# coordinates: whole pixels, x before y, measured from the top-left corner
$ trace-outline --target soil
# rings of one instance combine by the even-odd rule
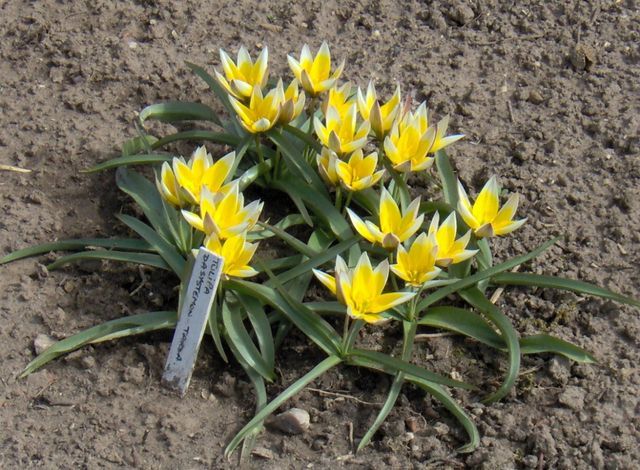
[[[219,68],[218,47],[234,52],[243,44],[254,53],[268,44],[274,73],[286,73],[286,54],[328,40],[334,57],[346,59],[345,77],[363,87],[373,77],[381,92],[391,92],[397,81],[416,102],[426,100],[436,116],[452,115],[451,129],[467,135],[449,151],[463,180],[475,193],[490,174],[500,175],[503,186],[524,196],[519,212],[530,220],[519,232],[496,243],[498,259],[525,252],[558,233],[564,239],[530,267],[535,271],[582,279],[640,299],[640,139],[640,81],[640,9],[636,0],[585,2],[469,2],[437,0],[433,2],[353,1],[174,2],[166,0],[127,2],[104,0],[77,2],[7,0],[1,5],[0,163],[33,170],[27,174],[0,170],[0,254],[53,239],[125,233],[112,216],[130,205],[115,189],[113,172],[85,176],[79,171],[119,153],[119,144],[134,135],[133,114],[149,103],[172,99],[214,102],[205,84],[190,73],[183,61]],[[236,468],[238,460],[224,461],[221,450],[253,413],[252,389],[237,366],[223,364],[206,344],[186,398],[180,400],[160,386],[160,377],[171,334],[162,333],[92,346],[55,362],[22,381],[14,377],[34,357],[33,342],[39,333],[58,338],[118,316],[171,306],[176,295],[160,274],[115,264],[85,264],[49,273],[42,266],[52,255],[0,266],[0,418],[0,464],[4,468]],[[638,310],[599,300],[554,291],[509,289],[499,303],[524,335],[548,330],[595,353],[598,365],[577,365],[549,355],[526,357],[516,390],[498,405],[480,406],[477,396],[454,392],[474,417],[483,437],[480,448],[469,456],[452,453],[466,437],[456,422],[429,398],[409,386],[371,446],[354,456],[350,439],[362,436],[386,394],[388,378],[345,367],[326,375],[285,406],[306,409],[312,417],[309,431],[294,437],[269,429],[260,435],[250,468],[443,468],[632,469],[640,459],[639,347],[640,325]],[[419,344],[415,361],[447,374],[454,370],[463,378],[489,388],[499,380],[504,360],[486,349],[451,336]],[[322,355],[293,333],[278,356],[279,379],[268,389],[271,397],[309,369]]]

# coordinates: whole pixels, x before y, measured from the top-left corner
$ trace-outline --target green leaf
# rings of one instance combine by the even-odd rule
[[[76,350],[86,345],[128,336],[140,334],[161,329],[169,329],[175,327],[177,320],[176,312],[168,311],[160,311],[141,314],[112,320],[88,329],[55,343],[44,351],[28,364],[21,374],[20,378],[27,376],[52,360],[62,355]]]
[[[262,355],[270,370],[273,370],[275,363],[274,341],[269,320],[261,303],[255,298],[236,293],[236,296],[246,311],[249,319],[252,325],[258,341]]]
[[[288,125],[283,126],[283,130],[288,133],[300,140],[310,147],[318,153],[322,152],[322,145],[317,140],[312,137],[312,135],[294,126]]]
[[[291,256],[268,260],[257,260],[255,268],[260,272],[262,272],[266,270],[275,271],[291,268],[298,265],[303,262],[304,257],[301,255],[294,255]]]
[[[222,344],[220,332],[220,307],[219,303],[216,299],[212,304],[212,306],[207,320],[209,332],[213,338],[214,344],[218,352],[223,360],[228,363],[228,359],[226,353]],[[184,283],[182,284],[185,286],[188,284]]]
[[[197,75],[204,80],[216,96],[222,103],[229,115],[234,116],[236,112],[230,103],[228,93],[224,89],[212,76],[201,67],[187,61],[184,63]]]
[[[225,457],[228,457],[247,436],[252,432],[271,414],[287,401],[305,388],[309,384],[332,368],[341,363],[341,359],[336,356],[329,356],[317,365],[310,371],[291,385],[255,415],[253,419],[243,427],[231,441],[225,450]]]
[[[451,207],[455,209],[458,203],[458,198],[457,179],[453,168],[449,159],[444,150],[440,150],[436,152],[435,158],[435,162],[441,182],[445,200]]]
[[[355,348],[350,351],[348,362],[353,357],[364,358],[371,362],[376,363],[386,371],[389,370],[395,373],[400,371],[431,382],[449,386],[472,390],[476,388],[472,385],[442,376],[415,365],[380,352],[370,351]]]
[[[298,252],[308,257],[313,257],[318,253],[303,242],[279,228],[268,224],[263,222],[257,222],[261,227],[265,228],[276,235],[279,238],[289,245],[292,248]]]
[[[552,276],[534,274],[530,273],[504,273],[492,276],[491,281],[496,284],[500,284],[520,286],[528,286],[544,288],[552,288],[570,291],[580,294],[591,295],[612,300],[637,307],[640,307],[640,301],[611,291],[586,282]]]
[[[345,240],[349,238],[353,235],[350,225],[329,199],[321,193],[318,192],[298,179],[289,176],[272,182],[273,187],[288,194],[294,194],[305,202],[306,206],[311,209],[314,214],[327,225],[330,230],[341,240]]]
[[[185,260],[179,253],[174,246],[169,243],[150,227],[139,220],[126,214],[118,214],[116,217],[133,230],[155,248],[157,252],[166,262],[176,274],[177,276],[181,276],[184,270]]]
[[[272,381],[275,377],[273,370],[269,366],[256,347],[250,337],[244,325],[241,314],[238,308],[232,308],[227,301],[222,304],[222,319],[230,341],[244,360],[248,364],[268,381]]]
[[[51,264],[47,265],[47,269],[51,271],[73,262],[84,260],[98,259],[105,260],[126,262],[154,267],[171,271],[171,269],[159,255],[147,253],[126,252],[102,250],[97,250],[93,251],[87,251],[70,254],[59,258]]]
[[[306,181],[307,185],[312,187],[317,193],[327,198],[327,192],[325,186],[316,170],[309,165],[303,158],[304,147],[299,147],[292,140],[287,138],[277,131],[272,131],[266,134],[268,137],[281,151],[282,156],[286,163],[289,170],[296,177]]]
[[[118,238],[104,239],[82,238],[84,239],[65,240],[37,245],[12,252],[0,259],[0,265],[25,258],[47,253],[54,251],[69,251],[85,249],[89,247],[114,248],[121,250],[142,251],[153,251],[153,249],[146,241],[133,239],[126,239]]]
[[[596,359],[589,353],[583,349],[573,344],[555,337],[545,334],[539,334],[523,338],[520,342],[521,350],[522,354],[527,354],[550,353],[559,354],[577,362],[590,363],[597,363]]]
[[[489,320],[495,325],[500,332],[506,344],[508,352],[509,366],[502,385],[492,394],[483,400],[487,403],[495,402],[501,399],[508,394],[515,383],[519,372],[521,355],[519,343],[517,334],[509,319],[476,288],[472,288],[459,292],[462,298],[486,315]]]
[[[384,404],[383,405],[378,413],[374,422],[369,428],[358,444],[356,452],[360,451],[367,446],[379,428],[386,419],[395,404],[400,393],[405,380],[405,376],[402,372],[395,375],[395,376]]]
[[[82,173],[93,173],[122,166],[137,165],[142,165],[167,162],[171,161],[174,157],[172,155],[160,154],[146,154],[142,155],[136,155],[124,156],[108,160],[85,170],[81,170]]]
[[[144,151],[155,142],[158,140],[154,136],[146,135],[142,136],[138,136],[126,141],[122,146],[122,156],[132,156],[140,153]]]
[[[224,282],[226,288],[251,296],[256,297],[263,303],[266,303],[282,313],[316,344],[328,354],[332,354],[336,355],[340,352],[341,344],[341,340],[333,328],[327,322],[320,318],[308,309],[300,302],[296,301],[290,297],[267,286],[240,280],[231,279]]]
[[[171,101],[169,102],[154,104],[146,107],[140,112],[139,116],[141,123],[149,119],[158,120],[162,122],[172,123],[172,122],[193,120],[198,121],[209,121],[221,125],[221,122],[213,109],[203,104],[194,102]]]
[[[474,285],[483,280],[494,276],[497,274],[510,269],[516,266],[524,263],[540,255],[557,241],[558,236],[526,254],[512,258],[504,262],[465,278],[455,283],[449,285],[438,290],[427,296],[418,304],[417,311],[422,311],[434,303],[460,290]]]
[[[495,348],[501,349],[505,348],[505,344],[501,336],[497,334],[488,322],[481,316],[473,312],[460,308],[448,306],[430,307],[424,316],[419,320],[419,324],[453,331],[475,339],[480,342]]]
[[[456,450],[462,453],[470,452],[477,448],[480,442],[479,433],[475,425],[464,411],[446,391],[445,389],[436,383],[425,380],[423,378],[415,376],[411,374],[406,374],[405,379],[414,383],[422,388],[443,404],[464,427],[470,439],[469,443]],[[387,368],[376,362],[363,357],[350,357],[351,364],[384,372],[394,376],[397,372]]]
[[[162,199],[155,185],[141,175],[124,167],[119,167],[116,172],[116,184],[121,190],[133,198],[143,211],[145,215],[153,227],[165,240],[170,241],[173,237],[169,226],[164,216],[164,209]]]
[[[273,165],[272,160],[267,160],[253,166],[248,169],[238,178],[239,182],[240,190],[243,191],[254,182],[261,176],[270,171]]]
[[[476,259],[478,264],[478,270],[485,270],[489,268],[493,265],[493,258],[490,246],[488,241],[485,237],[477,241],[477,245],[479,249]],[[490,279],[484,279],[478,283],[478,288],[484,293],[489,283]]]
[[[302,275],[327,262],[336,258],[336,256],[342,253],[348,249],[358,241],[358,237],[352,237],[352,238],[339,243],[332,247],[314,256],[290,270],[283,273],[277,276],[277,281],[283,284]],[[272,286],[274,285],[274,281],[269,281],[265,284]]]
[[[231,134],[227,133],[202,130],[190,130],[168,135],[158,140],[151,145],[151,149],[157,149],[174,142],[179,141],[192,141],[196,142],[203,141],[209,141],[225,145],[236,146],[241,142],[241,138]]]
[[[346,314],[346,307],[342,304],[336,301],[326,302],[328,301],[323,301],[319,302],[305,302],[304,305],[310,310],[315,313],[321,314],[322,313],[328,313],[338,315],[342,315]]]

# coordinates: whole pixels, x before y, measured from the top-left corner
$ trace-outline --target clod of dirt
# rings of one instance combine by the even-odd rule
[[[560,384],[565,385],[568,381],[571,374],[571,370],[570,369],[571,365],[567,359],[560,357],[555,357],[550,360],[548,368],[549,374],[552,378]]]
[[[529,93],[528,97],[528,101],[533,104],[538,105],[543,103],[545,99],[544,98],[541,93],[536,90],[531,90]]]
[[[585,392],[582,388],[574,386],[569,386],[559,395],[558,402],[576,411],[582,410],[584,406]]]
[[[308,411],[298,408],[292,408],[276,416],[267,422],[268,426],[275,428],[285,433],[294,435],[303,433],[309,429],[310,425],[310,417]]]
[[[595,64],[597,55],[594,48],[585,44],[577,43],[570,53],[569,58],[574,68],[579,71],[584,70],[589,72]]]
[[[462,26],[471,22],[475,18],[475,14],[473,10],[467,5],[463,3],[457,3],[446,15],[453,21],[459,25]]]
[[[38,334],[33,343],[34,350],[37,355],[41,354],[45,350],[57,341],[47,335],[43,334]]]
[[[253,456],[268,460],[270,460],[274,458],[275,457],[274,453],[270,450],[263,447],[259,447],[257,448],[256,448],[251,452]]]

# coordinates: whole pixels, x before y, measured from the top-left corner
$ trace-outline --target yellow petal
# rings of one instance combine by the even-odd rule
[[[472,211],[474,217],[481,224],[493,222],[497,214],[499,206],[499,189],[495,175],[484,186],[477,198],[473,206]]]

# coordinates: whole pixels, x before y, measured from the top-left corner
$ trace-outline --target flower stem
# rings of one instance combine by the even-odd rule
[[[351,325],[343,339],[343,354],[347,355],[353,347],[356,338],[360,330],[364,324],[364,320],[356,319]],[[345,320],[345,324],[349,321]],[[348,318],[348,315],[345,316]]]

